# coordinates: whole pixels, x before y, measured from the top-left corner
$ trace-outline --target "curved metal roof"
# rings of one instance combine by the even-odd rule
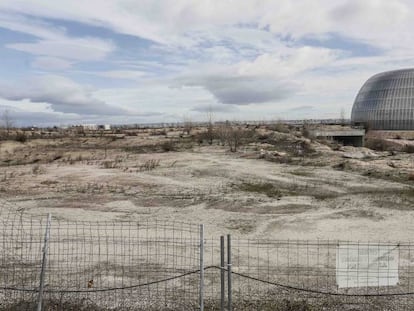
[[[355,124],[364,124],[368,126],[372,129],[387,130],[414,130],[414,69],[403,69],[380,73],[373,76],[365,82],[357,95],[352,109],[351,120]]]

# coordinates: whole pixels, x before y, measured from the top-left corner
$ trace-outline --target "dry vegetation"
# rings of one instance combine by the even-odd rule
[[[297,238],[311,239],[322,238],[377,240],[391,239],[400,240],[408,239],[413,233],[411,211],[414,205],[413,145],[409,144],[397,151],[388,146],[389,141],[369,141],[368,146],[375,149],[348,147],[327,141],[317,141],[307,138],[307,129],[278,123],[270,125],[237,125],[228,123],[212,126],[198,127],[188,122],[184,128],[157,128],[118,130],[109,133],[79,131],[68,133],[56,131],[52,133],[10,132],[0,143],[0,196],[14,202],[31,214],[43,214],[48,211],[63,219],[139,219],[151,217],[165,220],[176,219],[205,224],[209,234],[231,233],[248,237]]]
[[[366,144],[373,149],[344,146],[330,141],[318,141],[309,137],[309,127],[288,126],[281,123],[257,126],[226,123],[214,126],[199,127],[188,123],[182,128],[135,129],[106,132],[52,132],[59,134],[23,133],[9,131],[0,142],[0,197],[16,204],[19,210],[34,215],[44,215],[50,211],[57,220],[135,220],[156,219],[162,221],[176,220],[192,223],[205,223],[207,236],[216,238],[221,234],[231,233],[236,238],[325,240],[406,241],[413,235],[414,181],[414,158],[411,141],[371,138]],[[291,295],[286,300],[273,293],[265,294],[266,299],[235,299],[235,310],[342,310],[345,304],[327,297],[304,301]],[[45,310],[107,310],[91,301],[76,300],[72,303],[46,300]],[[25,310],[34,308],[33,302],[22,302],[7,306],[5,310]],[[361,308],[375,310],[378,302],[365,300]],[[217,302],[206,301],[207,309],[218,310]],[[399,308],[387,308],[394,302],[386,301],[387,311]],[[353,300],[352,309],[358,310]],[[22,134],[26,139],[17,138]]]

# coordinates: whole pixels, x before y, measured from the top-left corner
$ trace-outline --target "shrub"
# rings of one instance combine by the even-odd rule
[[[278,122],[270,126],[270,129],[274,131],[284,133],[288,133],[290,132],[289,127],[285,124],[281,122]]]
[[[115,161],[104,161],[103,163],[102,161],[103,168],[108,169],[112,169],[117,167],[117,166]]]
[[[140,171],[149,171],[154,169],[160,165],[160,160],[158,159],[152,159],[148,160],[143,164],[139,166]]]
[[[246,182],[244,183],[243,183],[238,186],[239,190],[249,192],[260,193],[264,194],[269,197],[280,197],[281,195],[281,191],[275,187],[272,183],[266,183],[268,182],[262,183],[258,183]]]
[[[165,142],[161,144],[161,148],[163,152],[168,152],[175,151],[176,149],[176,147],[173,141],[169,140],[170,141],[165,141]]]
[[[302,129],[301,130],[302,136],[308,138],[310,138],[311,135],[309,127],[309,124],[305,122],[303,125]]]
[[[18,133],[15,138],[15,141],[22,142],[20,143],[25,143],[27,141],[27,137],[25,133]]]
[[[385,140],[383,139],[378,138],[375,138],[371,139],[367,139],[365,146],[366,147],[373,150],[382,151],[389,151],[393,149],[391,144]]]
[[[414,153],[414,145],[406,145],[403,150],[404,152],[409,153]]]
[[[293,154],[296,156],[302,156],[309,155],[315,153],[315,151],[310,142],[306,141],[300,141],[295,144],[295,148],[293,150]]]
[[[340,170],[344,170],[348,168],[349,167],[349,163],[348,161],[345,161],[338,163],[332,166],[335,169]]]
[[[45,173],[45,169],[41,166],[38,164],[37,164],[33,166],[32,169],[32,173],[35,175],[37,175]]]

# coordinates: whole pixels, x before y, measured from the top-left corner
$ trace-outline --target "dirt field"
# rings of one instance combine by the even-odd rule
[[[57,218],[75,220],[136,220],[143,219],[176,220],[205,224],[207,234],[216,236],[227,233],[248,238],[301,239],[331,239],[372,241],[409,240],[414,236],[414,189],[414,154],[401,152],[373,151],[366,148],[343,147],[311,141],[297,134],[255,129],[256,139],[245,143],[235,152],[215,141],[211,144],[180,136],[180,132],[171,129],[164,135],[145,132],[119,137],[73,137],[30,140],[26,142],[4,141],[0,142],[0,197],[35,216],[50,212]]]

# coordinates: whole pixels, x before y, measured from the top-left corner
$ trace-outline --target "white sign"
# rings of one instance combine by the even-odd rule
[[[370,245],[348,244],[337,245],[336,268],[336,277],[338,288],[362,287],[377,286],[396,286],[398,282],[399,245]]]

